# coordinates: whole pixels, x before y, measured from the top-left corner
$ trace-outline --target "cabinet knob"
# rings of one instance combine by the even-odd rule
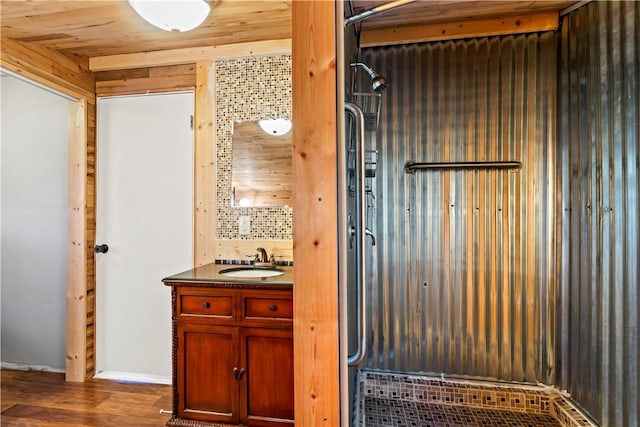
[[[273,312],[277,311],[278,310],[278,306],[273,304],[269,306],[269,310]]]
[[[209,302],[205,302],[203,303],[202,304],[202,308],[206,309],[210,308],[211,304]]]
[[[236,380],[239,381],[241,380],[245,372],[245,369],[243,368],[239,369],[236,367],[233,368],[233,373]]]

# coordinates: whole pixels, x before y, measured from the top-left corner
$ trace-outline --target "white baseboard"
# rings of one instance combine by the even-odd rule
[[[133,373],[117,371],[103,371],[96,374],[94,378],[138,383],[159,384],[171,385],[172,381],[171,377],[157,375]]]
[[[48,366],[42,365],[37,365],[21,364],[9,362],[0,362],[0,368],[9,370],[30,371],[41,371],[46,372],[65,373],[64,369],[53,368]]]

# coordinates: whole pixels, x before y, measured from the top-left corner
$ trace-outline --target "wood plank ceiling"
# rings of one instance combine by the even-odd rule
[[[110,55],[207,46],[216,46],[265,40],[287,39],[291,37],[291,0],[253,0],[249,1],[227,0],[211,1],[213,6],[212,13],[201,27],[186,33],[172,33],[159,30],[142,20],[124,0],[67,1],[55,0],[32,1],[18,0],[1,0],[0,5],[0,20],[2,37],[35,44],[84,57],[96,57]],[[563,0],[527,1],[465,1],[461,0],[425,1],[416,2],[368,19],[361,24],[363,31],[400,26],[433,24],[532,14],[551,11],[556,12],[576,2]],[[348,16],[385,2],[368,0],[353,0],[345,6]]]
[[[166,32],[156,28],[139,17],[125,0],[100,1],[62,1],[58,0],[30,1],[1,0],[0,5],[1,36],[19,41],[34,43],[66,53],[89,57],[194,47],[231,44],[264,40],[286,39],[291,37],[291,1],[258,0],[246,1],[220,0],[212,3],[212,12],[200,27],[186,33]]]

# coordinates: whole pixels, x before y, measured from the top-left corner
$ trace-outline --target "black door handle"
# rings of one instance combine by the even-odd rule
[[[102,244],[100,245],[96,245],[94,248],[94,252],[97,253],[107,253],[109,249],[108,245],[106,244]]]

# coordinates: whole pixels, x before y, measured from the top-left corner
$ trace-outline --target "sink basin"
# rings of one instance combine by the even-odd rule
[[[264,268],[246,266],[248,267],[238,267],[225,269],[220,271],[219,274],[227,277],[244,278],[262,278],[279,276],[284,274],[284,270],[279,269],[274,267],[270,267]]]

